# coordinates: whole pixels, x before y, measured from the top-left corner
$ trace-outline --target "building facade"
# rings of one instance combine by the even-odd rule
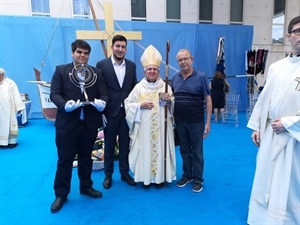
[[[294,17],[300,15],[300,0],[110,0],[113,8],[113,16],[115,20],[138,20],[154,22],[193,23],[202,23],[236,25],[234,24],[253,25],[254,29],[253,44],[253,50],[258,49],[266,49],[269,51],[266,69],[273,62],[286,56],[290,51],[289,42],[286,40],[285,35],[289,21]],[[97,19],[104,19],[103,6],[104,1],[100,0],[6,0],[0,0],[0,15],[7,15],[32,16],[45,16],[66,18],[81,17],[92,18],[92,11],[94,11]],[[92,2],[92,10],[89,6],[89,2]]]

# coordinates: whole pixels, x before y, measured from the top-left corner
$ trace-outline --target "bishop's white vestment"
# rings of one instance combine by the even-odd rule
[[[257,224],[262,225],[266,224],[271,225],[300,225],[300,57],[293,57],[289,56],[271,65],[267,77],[267,81],[265,86],[257,101],[247,126],[252,129],[260,132],[260,147],[258,151],[256,162],[256,170],[249,205],[248,224],[253,225]],[[276,134],[271,127],[271,121],[280,118],[286,130],[280,134]]]
[[[134,88],[125,101],[126,118],[130,131],[130,140],[129,165],[131,170],[134,174],[134,178],[135,182],[142,182],[146,185],[153,183],[159,184],[164,182],[164,159],[165,143],[164,139],[165,135],[165,108],[167,111],[167,134],[166,157],[166,181],[171,182],[176,179],[176,164],[174,139],[173,106],[174,102],[172,98],[171,103],[171,107],[166,107],[159,104],[159,93],[165,93],[165,82],[159,78],[155,83],[150,83],[144,78]],[[151,101],[155,104],[151,110],[147,109],[140,109],[140,103],[146,100]],[[168,87],[168,92],[171,96],[173,95],[170,87]]]
[[[5,76],[3,80],[0,84],[0,146],[6,146],[9,144],[13,144],[17,143],[18,129],[17,117],[16,115],[18,111],[25,109],[25,107],[20,94],[17,86],[15,82]]]

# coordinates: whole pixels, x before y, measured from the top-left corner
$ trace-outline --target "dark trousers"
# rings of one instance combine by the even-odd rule
[[[113,174],[114,170],[115,149],[117,137],[119,142],[119,168],[120,174],[128,174],[129,170],[128,153],[129,155],[129,144],[130,140],[129,135],[129,129],[127,123],[125,119],[125,110],[126,109],[122,108],[119,113],[117,117],[106,117],[107,121],[106,127],[104,129],[105,142],[104,153],[104,159],[105,175],[110,176]]]
[[[204,159],[203,156],[203,141],[204,123],[200,122],[176,122],[176,127],[179,138],[180,146],[180,152],[183,162],[183,177],[190,179],[194,179],[195,182],[200,181],[198,182],[203,182]]]
[[[78,166],[77,170],[80,183],[80,189],[84,189],[93,185],[93,181],[91,180],[92,166],[91,152],[92,152],[94,143],[95,143],[97,133],[97,129],[88,129],[84,122],[79,122],[75,129],[70,130],[60,129],[56,128],[56,143],[58,156],[57,167],[54,184],[55,196],[67,197],[70,192],[71,178],[72,178],[73,162],[77,153],[78,155]]]

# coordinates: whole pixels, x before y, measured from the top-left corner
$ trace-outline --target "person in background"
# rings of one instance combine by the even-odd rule
[[[95,198],[101,198],[103,194],[92,187],[93,183],[91,178],[92,170],[92,163],[91,155],[98,131],[98,128],[102,127],[102,113],[108,100],[106,86],[101,71],[87,64],[90,56],[91,48],[87,42],[82,40],[75,40],[71,45],[73,62],[63,65],[57,66],[52,78],[51,85],[50,99],[58,108],[55,122],[56,132],[55,140],[57,148],[58,159],[57,164],[57,168],[54,182],[55,200],[51,206],[51,212],[56,213],[62,208],[67,199],[70,189],[74,158],[77,153],[78,163],[78,167],[77,171],[79,179],[80,193]],[[80,77],[80,87],[73,83],[70,77],[71,75],[76,76]],[[77,66],[85,65],[87,70],[79,70]],[[94,82],[90,83],[88,79],[90,74],[94,77]],[[87,101],[87,97],[92,102],[82,103]],[[91,71],[91,74],[86,71]]]
[[[129,168],[128,159],[130,138],[129,137],[129,129],[125,119],[124,99],[127,97],[137,83],[136,72],[136,64],[125,58],[125,56],[127,49],[127,39],[121,35],[113,36],[111,49],[113,55],[106,59],[99,61],[96,66],[98,68],[102,71],[108,91],[108,96],[109,100],[106,107],[104,120],[106,124],[104,126],[104,133],[105,137],[104,142],[105,147],[104,150],[104,167],[105,177],[103,183],[104,188],[109,189],[112,185],[112,176],[114,171],[115,148],[118,136],[119,146],[119,171],[121,175],[121,180],[132,186],[137,185],[129,174]]]
[[[193,60],[191,53],[186,49],[182,49],[178,51],[176,58],[181,70],[173,76],[172,83],[172,89],[175,96],[175,100],[174,117],[180,145],[180,153],[182,158],[183,164],[182,168],[183,172],[182,178],[177,183],[177,187],[183,187],[188,183],[193,182],[192,192],[200,192],[203,188],[203,171],[204,167],[203,148],[203,138],[205,138],[209,135],[210,129],[210,124],[212,109],[212,104],[208,81],[204,74],[195,70],[192,66]],[[204,110],[206,110],[206,122],[204,123],[205,114]]]
[[[2,68],[0,68],[0,147],[4,147],[13,148],[17,146],[18,130],[17,113],[19,113],[26,108],[25,107],[20,94],[18,87],[15,82],[11,79],[5,76],[5,70]]]
[[[250,199],[248,215],[248,224],[252,225],[261,224],[276,224],[293,225],[300,224],[300,118],[300,16],[297,16],[289,22],[286,38],[291,44],[291,53],[285,58],[271,64],[268,71],[266,83],[256,103],[248,122],[247,127],[253,130],[251,137],[256,146],[259,148],[256,160],[256,169]]]
[[[145,50],[141,58],[145,76],[134,88],[125,101],[126,118],[130,132],[131,143],[129,157],[129,165],[131,170],[134,174],[134,178],[135,182],[143,182],[143,188],[149,187],[151,183],[155,184],[158,188],[164,187],[164,181],[171,183],[176,177],[176,164],[174,138],[173,106],[172,90],[168,85],[168,93],[165,93],[165,82],[161,79],[160,74],[161,55],[155,47],[150,44]],[[167,133],[165,134],[165,120],[167,118]],[[165,135],[167,142],[165,150]],[[167,115],[164,113],[167,109]],[[166,178],[165,175],[165,167],[166,169]]]
[[[227,82],[223,77],[222,73],[218,71],[216,71],[213,78],[209,84],[210,89],[211,91],[212,105],[214,116],[214,122],[217,123],[219,118],[222,117],[223,120],[223,116],[225,104],[225,94],[224,90],[225,86],[225,82]]]

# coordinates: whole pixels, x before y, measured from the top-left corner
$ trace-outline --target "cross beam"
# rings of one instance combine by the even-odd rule
[[[142,34],[141,32],[121,31],[115,31],[114,28],[113,18],[112,7],[112,3],[110,2],[105,2],[104,5],[104,12],[105,26],[106,30],[102,31],[99,30],[97,31],[77,30],[76,33],[77,39],[94,40],[106,40],[106,43],[107,57],[111,56],[112,52],[110,47],[112,44],[112,37],[118,34],[125,36],[128,40],[141,40],[142,38]]]

